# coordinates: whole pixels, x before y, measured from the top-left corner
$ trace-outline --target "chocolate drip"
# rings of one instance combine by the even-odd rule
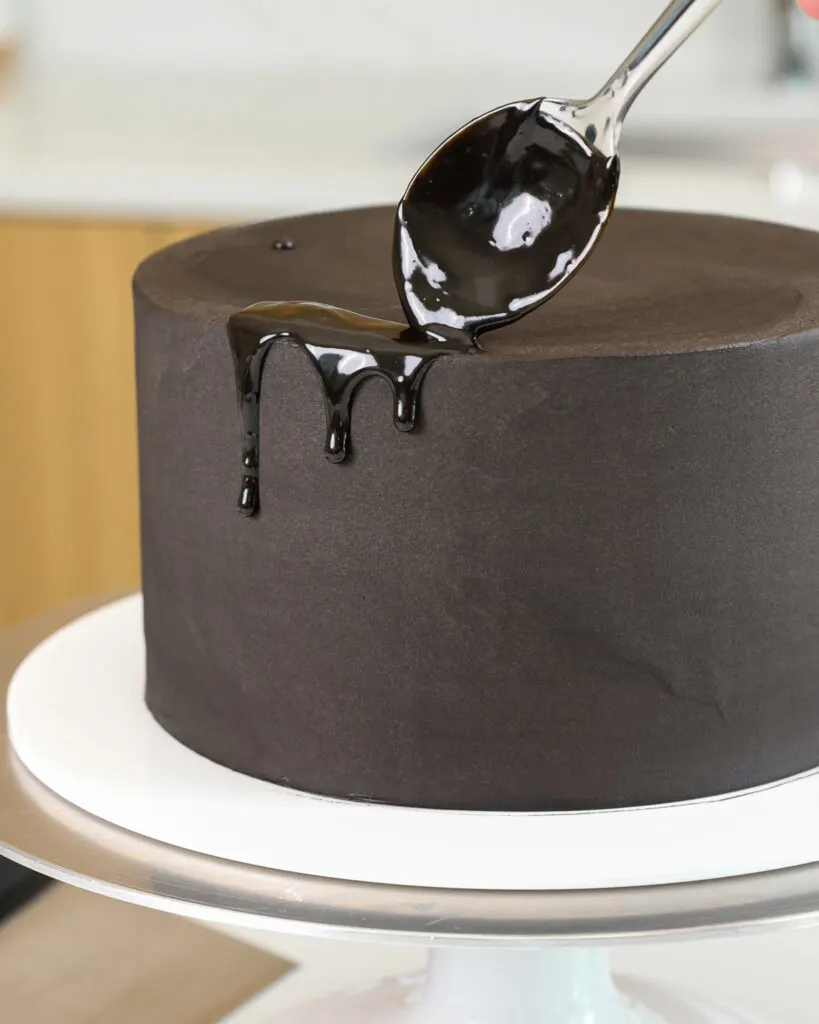
[[[326,305],[306,302],[271,302],[252,305],[229,318],[229,335],[235,370],[237,394],[241,414],[243,474],[238,508],[243,515],[253,515],[259,506],[259,454],[261,386],[265,362],[273,344],[283,340],[300,345],[307,354],[322,383],[327,416],[325,454],[330,462],[343,462],[350,449],[351,408],[355,391],[365,379],[375,376],[385,379],[393,391],[393,420],[397,430],[411,431],[417,422],[421,385],[428,369],[441,355],[464,353],[472,347],[469,338],[432,342],[418,331],[398,323],[376,319]]]

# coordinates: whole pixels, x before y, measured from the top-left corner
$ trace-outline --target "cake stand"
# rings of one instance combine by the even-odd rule
[[[133,688],[133,648],[141,636],[139,610],[134,598],[73,622],[82,607],[46,617],[0,638],[0,687],[4,699],[14,676],[0,737],[0,848],[8,857],[54,878],[108,896],[201,920],[320,937],[425,945],[432,951],[424,976],[388,981],[289,1011],[275,1020],[287,1024],[741,1024],[751,1018],[652,982],[611,976],[607,948],[623,942],[702,936],[809,923],[819,915],[819,831],[804,813],[805,799],[819,790],[819,776],[810,775],[727,800],[644,810],[638,815],[464,815],[457,812],[423,812],[322,800],[247,779],[186,751],[120,696]],[[685,848],[685,858],[672,856],[681,835],[695,826],[717,830]],[[519,848],[528,834],[575,845],[554,858],[547,841],[532,851]],[[623,852],[639,838],[651,856],[634,849],[635,868],[653,883],[636,885]],[[394,833],[410,850],[385,865]],[[130,707],[135,717],[127,736],[118,733],[117,717]],[[250,813],[238,816],[228,805],[246,797]],[[302,851],[307,870],[297,871],[287,860]],[[658,885],[665,870],[688,880]],[[748,849],[754,823],[762,851]],[[475,844],[493,833],[497,840],[488,850]],[[671,867],[653,864],[663,849]],[[575,860],[582,865],[581,885],[572,873]],[[452,885],[460,859],[462,885]],[[774,830],[785,842],[763,841]],[[729,821],[728,833],[719,833],[719,820]],[[413,847],[407,826],[421,838]],[[359,828],[357,844],[345,831]],[[166,770],[181,765],[178,779]],[[530,884],[553,876],[554,884]]]

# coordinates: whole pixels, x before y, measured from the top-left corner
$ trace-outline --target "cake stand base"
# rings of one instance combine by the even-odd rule
[[[666,986],[644,980],[612,977],[607,951],[591,949],[516,950],[511,949],[433,949],[425,975],[391,979],[355,991],[316,1001],[279,1015],[265,1017],[262,1005],[256,1008],[252,1020],[272,1024],[756,1024],[747,1017]],[[240,1013],[223,1024],[242,1024]]]

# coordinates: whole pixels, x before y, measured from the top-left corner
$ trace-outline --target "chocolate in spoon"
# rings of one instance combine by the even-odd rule
[[[599,93],[587,101],[540,99],[506,105],[477,118],[452,135],[428,159],[414,177],[397,209],[393,264],[400,299],[410,323],[432,338],[468,337],[473,343],[481,332],[515,321],[545,301],[574,275],[592,251],[613,209],[619,178],[618,142],[623,122],[636,96],[666,61],[717,6],[721,0],[674,0]]]

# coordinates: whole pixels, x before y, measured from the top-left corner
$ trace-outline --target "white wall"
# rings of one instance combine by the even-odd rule
[[[536,72],[544,92],[590,91],[645,30],[667,0],[15,0],[31,51],[48,62],[193,68],[277,68],[308,65],[406,68],[423,66],[437,69],[445,77],[479,64],[491,75],[492,68],[516,65]],[[726,0],[722,7],[662,76],[665,89],[715,79],[748,82],[762,77],[768,60],[769,19],[774,0]]]
[[[13,38],[16,25],[16,4],[20,0],[0,0],[0,40],[4,41]]]

